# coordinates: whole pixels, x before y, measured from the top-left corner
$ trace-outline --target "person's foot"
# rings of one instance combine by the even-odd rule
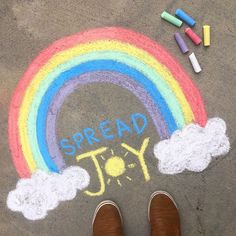
[[[161,191],[155,191],[151,196],[149,204],[148,213],[150,223],[151,227],[151,235],[154,236],[180,236],[181,234],[180,223],[180,219],[176,204],[175,203],[173,199],[167,192]]]
[[[93,236],[123,236],[123,223],[120,211],[117,205],[113,202],[109,200],[108,200],[101,202],[97,207],[94,214],[93,221]]]

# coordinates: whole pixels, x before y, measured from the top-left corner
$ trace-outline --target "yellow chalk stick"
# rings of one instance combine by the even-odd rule
[[[203,25],[203,40],[204,46],[210,46],[210,26],[208,25]]]

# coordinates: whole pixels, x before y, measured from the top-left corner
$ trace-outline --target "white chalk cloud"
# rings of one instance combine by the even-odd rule
[[[72,166],[65,169],[61,174],[53,173],[48,173],[38,170],[28,179],[20,179],[16,185],[16,189],[8,193],[7,204],[8,208],[13,211],[20,212],[24,215],[24,217],[30,220],[37,220],[45,218],[47,216],[47,212],[56,208],[62,200],[63,201],[72,200],[76,195],[78,190],[82,190],[89,185],[90,177],[87,171],[77,166]]]
[[[226,135],[226,124],[222,119],[218,118],[209,119],[205,127],[201,127],[196,124],[192,124],[188,125],[181,130],[174,132],[170,138],[162,141],[155,145],[154,150],[155,157],[158,159],[158,168],[161,173],[166,174],[175,174],[183,172],[185,169],[191,171],[200,172],[204,170],[209,164],[213,158],[228,153],[230,149],[230,145],[228,137]]]

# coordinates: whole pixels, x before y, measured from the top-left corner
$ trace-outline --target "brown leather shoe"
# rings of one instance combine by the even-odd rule
[[[175,203],[173,199],[167,192],[161,191],[157,191],[152,194],[150,199],[148,212],[150,224],[151,226],[151,235],[154,236],[179,236],[181,235],[180,224],[180,219],[176,204]]]
[[[93,236],[123,236],[123,223],[120,211],[117,205],[113,202],[109,200],[108,200],[101,202],[97,207],[94,214],[93,221]]]

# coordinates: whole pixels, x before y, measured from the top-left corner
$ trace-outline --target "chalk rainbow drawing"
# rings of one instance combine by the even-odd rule
[[[15,167],[20,177],[29,177],[38,169],[53,172],[61,172],[66,166],[65,161],[59,152],[58,144],[55,137],[49,139],[49,134],[52,130],[50,124],[54,125],[60,105],[55,106],[56,99],[59,95],[63,96],[66,87],[73,81],[77,86],[92,82],[91,76],[85,74],[100,72],[106,72],[106,80],[101,76],[96,77],[96,82],[114,83],[130,89],[144,104],[151,116],[161,139],[169,138],[173,132],[182,128],[191,123],[195,123],[205,127],[207,119],[203,101],[199,91],[178,62],[163,48],[157,43],[143,35],[127,29],[116,27],[107,27],[87,31],[70,36],[57,41],[40,53],[25,72],[16,89],[10,105],[9,118],[9,143]],[[145,103],[141,95],[145,95],[151,102]],[[67,89],[66,96],[74,90]],[[50,110],[54,105],[55,110]]]
[[[121,86],[134,94],[141,102],[151,117],[161,141],[154,146],[154,155],[158,160],[158,170],[164,174],[177,174],[186,170],[200,172],[207,168],[213,157],[225,154],[229,151],[230,147],[229,139],[226,135],[226,124],[222,119],[218,118],[207,119],[203,101],[198,90],[180,64],[164,49],[157,43],[143,35],[127,29],[116,27],[107,27],[87,31],[70,36],[57,41],[40,53],[25,72],[16,89],[10,105],[8,133],[10,150],[15,167],[20,177],[14,190],[10,191],[7,198],[7,207],[13,211],[20,212],[29,220],[38,220],[46,217],[48,211],[56,208],[60,202],[73,199],[78,191],[84,190],[89,185],[90,177],[86,170],[78,166],[67,167],[57,139],[56,130],[57,115],[65,99],[80,85],[92,83],[110,83]],[[126,168],[133,168],[139,164],[146,182],[150,180],[149,172],[145,160],[145,151],[149,143],[149,137],[146,137],[138,150],[122,141],[121,146],[126,153],[123,157],[129,154],[136,158],[136,162],[128,164],[119,156],[113,155],[106,160],[102,155],[109,147],[104,147],[78,155],[76,158],[78,162],[85,159],[92,161],[97,172],[100,187],[97,192],[83,191],[90,196],[101,196],[105,191],[105,181],[103,170],[108,175],[107,185],[111,184],[111,178],[115,179],[117,184],[122,186],[119,179],[125,172]],[[97,161],[97,156],[107,162],[101,164]],[[135,113],[130,116],[144,116],[141,114]],[[126,180],[133,181],[130,177],[126,175]]]

